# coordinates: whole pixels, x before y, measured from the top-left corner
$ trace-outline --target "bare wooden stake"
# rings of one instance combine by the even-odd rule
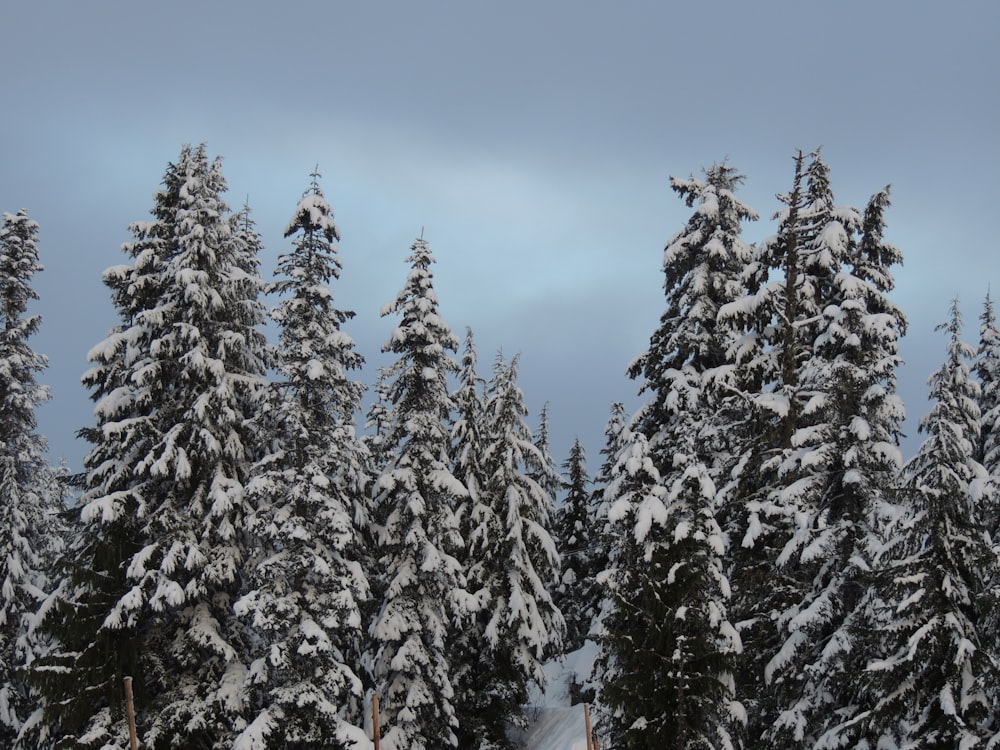
[[[379,715],[379,702],[377,694],[373,694],[372,699],[373,738],[374,750],[379,750],[380,740]]]
[[[137,740],[132,685],[132,677],[127,675],[124,679],[125,701],[127,719],[128,723],[130,750],[138,750]]]
[[[585,731],[586,733],[586,750],[594,750],[591,733],[590,714],[589,704],[584,704]]]

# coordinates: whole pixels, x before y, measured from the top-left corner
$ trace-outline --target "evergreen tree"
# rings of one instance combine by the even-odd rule
[[[485,382],[477,373],[477,357],[472,329],[468,328],[460,364],[458,387],[454,395],[457,417],[453,426],[451,438],[454,457],[454,474],[468,490],[469,498],[463,498],[456,510],[465,543],[465,554],[471,557],[477,528],[484,510],[482,493],[486,480],[483,458],[487,428],[485,396]]]
[[[599,579],[608,568],[611,548],[611,531],[608,520],[608,511],[615,498],[609,494],[608,489],[614,477],[614,469],[618,456],[624,447],[623,436],[627,434],[628,418],[624,403],[615,401],[610,407],[609,416],[604,429],[604,444],[601,449],[602,463],[594,476],[590,502],[590,512],[593,520],[592,551],[591,555],[592,567],[598,583],[598,593],[602,595],[603,587]],[[597,621],[605,607],[606,600],[598,602]]]
[[[726,613],[730,587],[722,565],[726,542],[717,523],[716,475],[728,446],[726,429],[718,423],[719,408],[733,370],[730,356],[737,334],[718,318],[721,309],[742,295],[741,273],[751,250],[740,238],[741,224],[757,215],[733,194],[743,178],[726,164],[706,170],[706,180],[672,180],[673,187],[695,211],[685,227],[667,243],[663,261],[667,306],[645,352],[628,369],[651,397],[635,416],[636,434],[616,465],[615,500],[610,519],[625,527],[613,536],[623,548],[614,553],[612,609],[606,620],[609,671],[602,694],[611,711],[613,734],[622,737],[622,747],[733,747],[729,725],[742,719],[742,707],[734,699],[732,671],[741,642]],[[662,708],[655,714],[649,709],[652,700]]]
[[[48,388],[38,383],[36,377],[47,365],[47,359],[33,350],[27,340],[39,329],[41,318],[27,313],[29,303],[39,298],[30,283],[40,269],[37,245],[38,226],[23,209],[15,214],[4,213],[0,230],[0,582],[0,745],[9,748],[38,701],[28,688],[21,672],[32,663],[37,649],[29,625],[46,583],[45,531],[51,530],[50,516],[60,498],[53,491],[55,484],[44,461],[45,439],[36,432],[35,409],[49,398]]]
[[[990,478],[990,486],[981,511],[982,518],[994,539],[1000,539],[1000,468],[1000,331],[991,297],[987,295],[980,318],[980,333],[974,368],[980,387],[980,398],[979,402],[981,430],[976,446],[976,458],[982,464]]]
[[[869,709],[853,718],[855,736],[870,747],[914,747],[927,748],[978,747],[996,731],[996,687],[999,676],[990,638],[980,627],[986,622],[995,622],[995,597],[985,586],[994,559],[976,515],[975,488],[984,471],[973,455],[980,432],[977,385],[971,378],[967,361],[975,352],[961,340],[961,316],[955,302],[948,322],[938,327],[949,334],[947,361],[930,377],[931,409],[919,428],[928,435],[906,469],[906,511],[892,528],[892,534],[878,563],[871,625],[880,625],[881,648],[872,652],[865,679]]]
[[[795,391],[802,404],[789,444],[774,452],[768,465],[776,473],[767,496],[771,514],[783,513],[787,519],[784,544],[774,563],[798,583],[777,619],[779,644],[764,667],[764,678],[771,687],[777,718],[763,731],[773,747],[810,746],[839,708],[851,712],[850,683],[860,665],[857,638],[866,638],[855,623],[878,538],[878,513],[891,496],[902,461],[898,445],[903,409],[895,390],[899,338],[905,329],[905,318],[886,296],[892,288],[891,266],[901,260],[897,249],[883,240],[883,213],[888,204],[888,190],[875,194],[863,215],[856,208],[834,205],[826,167],[815,153],[806,171],[808,198],[798,216],[802,229],[795,244],[803,265],[817,281],[802,290],[800,302],[809,310],[822,310],[819,319],[808,325],[814,338],[805,358],[795,369]]]
[[[391,405],[388,399],[388,374],[385,368],[379,368],[372,390],[374,397],[366,413],[365,426],[366,433],[360,438],[369,457],[370,465],[369,475],[376,477],[380,475],[388,460],[387,431],[390,424]]]
[[[278,259],[276,291],[285,296],[271,315],[280,327],[280,370],[284,378],[276,390],[271,432],[273,450],[262,460],[249,492],[254,506],[248,525],[263,544],[249,576],[250,590],[234,606],[254,632],[254,658],[250,666],[249,724],[236,740],[236,747],[341,748],[358,735],[363,693],[359,675],[362,634],[361,603],[369,593],[359,533],[369,519],[364,494],[368,488],[367,462],[353,427],[364,386],[348,377],[363,364],[351,338],[340,327],[354,315],[335,307],[329,284],[340,276],[341,264],[337,254],[338,230],[314,172],[312,184],[298,204],[284,235],[292,238],[293,250]]]
[[[733,349],[738,366],[736,388],[745,395],[745,413],[728,416],[741,439],[732,462],[731,479],[722,492],[721,517],[733,545],[729,556],[734,596],[731,606],[745,648],[737,667],[737,693],[744,699],[747,712],[746,747],[762,744],[761,735],[776,724],[779,703],[770,680],[765,679],[765,667],[782,644],[780,631],[774,626],[780,616],[793,607],[807,582],[794,567],[775,565],[788,539],[794,537],[794,511],[769,497],[769,487],[779,485],[774,464],[783,448],[789,446],[802,406],[798,391],[798,365],[806,357],[797,331],[804,326],[799,310],[802,285],[799,214],[805,207],[805,156],[800,152],[796,157],[792,191],[778,198],[786,207],[776,213],[778,233],[755,248],[743,274],[746,285],[744,295],[721,307],[720,317],[743,334]]]
[[[517,357],[507,364],[498,355],[486,408],[488,430],[483,460],[487,484],[482,488],[483,508],[469,544],[470,564],[467,573],[471,588],[477,590],[485,603],[472,626],[480,640],[478,653],[468,654],[475,660],[466,666],[477,680],[478,690],[466,693],[462,714],[475,723],[461,726],[463,746],[487,750],[514,748],[506,729],[526,725],[523,710],[531,684],[544,684],[543,661],[561,652],[565,625],[561,614],[552,601],[548,588],[558,575],[559,557],[550,533],[549,496],[528,471],[529,464],[541,465],[544,459],[525,421],[527,411],[517,379]]]
[[[454,553],[463,546],[453,508],[468,492],[452,473],[449,456],[450,417],[453,407],[446,378],[458,368],[448,353],[458,349],[458,341],[439,313],[430,265],[435,261],[422,237],[413,243],[408,260],[412,267],[403,289],[382,310],[383,315],[399,313],[403,317],[382,349],[399,357],[386,371],[386,393],[391,409],[385,435],[390,458],[375,485],[376,514],[379,520],[379,567],[385,577],[381,607],[370,630],[374,644],[373,673],[382,708],[384,732],[382,746],[388,750],[435,750],[457,746],[452,679],[449,666],[447,637],[453,620],[466,616],[476,603],[466,594],[464,573]]]
[[[231,743],[240,726],[246,665],[243,628],[233,614],[252,540],[247,537],[245,487],[252,461],[259,456],[261,438],[253,422],[264,391],[263,370],[269,356],[260,327],[264,318],[257,261],[222,198],[226,186],[218,160],[209,161],[204,146],[184,147],[176,164],[169,165],[149,220],[132,225],[133,240],[122,247],[133,263],[109,268],[104,275],[121,323],[88,355],[94,366],[83,377],[96,403],[97,426],[84,432],[93,445],[85,460],[87,476],[74,543],[63,560],[64,579],[44,626],[62,645],[35,674],[45,687],[50,719],[63,736],[60,745],[93,746],[124,734],[120,713],[122,676],[133,675],[143,743],[150,747],[205,747]]]
[[[500,526],[486,494],[488,479],[484,462],[488,429],[486,409],[485,380],[479,376],[473,333],[470,327],[467,331],[460,363],[458,388],[453,395],[457,414],[452,430],[453,474],[468,490],[468,496],[460,498],[456,507],[456,517],[464,544],[457,554],[460,565],[466,573],[468,589],[485,595],[480,573],[483,569],[483,557],[489,553],[491,541]],[[484,648],[484,635],[479,628],[464,622],[455,622],[450,635],[458,744],[460,748],[473,747],[481,727],[479,696],[484,682],[479,669],[480,655]]]
[[[545,493],[549,500],[550,513],[554,511],[558,495],[566,488],[566,484],[559,470],[558,465],[551,453],[550,445],[549,410],[549,405],[546,401],[540,410],[538,431],[533,441],[536,450],[529,453],[526,457],[526,467],[528,474]]]
[[[599,604],[599,594],[596,584],[592,544],[596,520],[592,516],[590,484],[583,445],[576,438],[565,463],[567,493],[556,513],[555,535],[563,563],[562,572],[554,596],[555,602],[566,620],[567,632],[565,645],[568,652],[583,646]]]
[[[748,296],[725,307],[722,317],[745,330],[736,348],[740,374],[735,387],[744,393],[743,440],[725,495],[724,522],[735,546],[731,566],[736,597],[732,607],[746,646],[738,674],[739,692],[748,697],[748,745],[755,747],[810,747],[844,697],[834,685],[851,670],[853,620],[876,533],[876,514],[890,492],[901,461],[898,444],[902,407],[895,390],[899,338],[906,326],[901,312],[886,298],[893,284],[890,268],[901,260],[897,249],[882,239],[888,190],[875,194],[863,215],[857,208],[835,204],[827,166],[818,152],[807,155],[797,154],[793,187],[778,214],[779,233],[761,244],[746,271]]]

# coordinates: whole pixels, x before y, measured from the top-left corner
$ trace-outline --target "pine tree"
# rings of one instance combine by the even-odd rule
[[[465,545],[465,554],[473,558],[477,527],[484,512],[482,493],[486,480],[483,458],[486,427],[485,381],[477,372],[477,357],[472,329],[468,328],[460,364],[459,384],[454,396],[457,415],[452,431],[452,452],[454,456],[453,474],[468,489],[469,497],[462,500],[456,509]]]
[[[23,679],[23,670],[30,666],[40,644],[34,644],[30,624],[46,583],[45,530],[51,530],[50,516],[61,498],[53,492],[55,484],[43,458],[47,441],[37,433],[36,408],[48,399],[48,388],[38,383],[36,376],[47,367],[47,359],[33,350],[27,340],[39,329],[41,318],[27,313],[29,303],[39,298],[30,283],[40,269],[37,244],[38,226],[23,209],[15,214],[4,213],[0,230],[0,437],[0,599],[0,745],[10,748],[38,701]]]
[[[369,457],[370,465],[369,474],[374,477],[379,476],[388,461],[387,430],[390,424],[391,405],[388,400],[387,385],[388,372],[384,368],[379,368],[372,391],[374,397],[366,413],[365,424],[365,432],[360,439]]]
[[[468,589],[486,596],[479,574],[483,569],[482,560],[490,551],[490,544],[499,527],[499,522],[489,504],[486,492],[488,480],[484,463],[488,429],[486,409],[486,382],[477,372],[478,359],[472,330],[468,327],[461,357],[458,384],[454,397],[457,415],[452,430],[453,474],[468,490],[468,496],[459,499],[455,511],[460,533],[464,543],[456,556],[466,576]],[[484,648],[484,636],[480,629],[465,622],[454,622],[450,636],[458,747],[471,747],[478,741],[481,724],[479,697],[484,682],[479,670],[480,656]]]
[[[980,317],[980,333],[974,368],[980,387],[980,398],[979,402],[981,430],[979,439],[976,444],[976,458],[982,464],[990,478],[990,482],[981,512],[983,520],[994,539],[1000,538],[1000,331],[991,297],[987,294]]]
[[[741,273],[751,250],[740,238],[741,222],[756,218],[755,212],[736,198],[734,191],[743,178],[726,164],[706,170],[706,180],[672,180],[673,187],[695,211],[685,227],[666,244],[663,262],[667,306],[648,348],[629,368],[630,376],[642,379],[642,390],[651,396],[633,419],[637,429],[626,452],[618,459],[611,521],[622,526],[613,536],[623,548],[613,552],[612,609],[605,621],[609,669],[602,696],[611,711],[614,735],[623,737],[623,747],[733,747],[729,725],[742,719],[742,707],[734,699],[732,671],[741,642],[727,615],[728,581],[722,565],[726,542],[717,522],[716,480],[720,457],[728,450],[727,433],[717,419],[733,368],[729,354],[736,341],[735,331],[719,320],[719,311],[742,295]],[[652,700],[663,707],[654,714],[649,707]]]
[[[891,266],[899,262],[899,251],[882,239],[888,190],[875,194],[863,215],[857,208],[835,204],[828,167],[818,151],[796,156],[792,190],[781,198],[778,233],[758,247],[745,275],[749,294],[722,309],[722,318],[744,331],[734,347],[739,368],[728,421],[743,427],[729,431],[744,437],[724,491],[724,525],[735,543],[731,561],[734,591],[733,611],[746,646],[738,674],[738,691],[748,699],[747,741],[751,747],[810,747],[844,697],[833,686],[850,671],[852,623],[877,526],[875,516],[891,489],[901,461],[898,443],[902,406],[894,391],[899,339],[906,321],[886,295],[892,288]]]
[[[341,264],[337,254],[338,230],[314,172],[311,185],[298,204],[284,235],[292,238],[293,250],[279,258],[275,290],[284,296],[271,315],[280,327],[280,371],[284,377],[275,392],[274,415],[269,424],[273,450],[262,461],[248,491],[254,506],[248,525],[263,544],[249,576],[250,590],[234,604],[255,635],[254,658],[250,666],[249,724],[236,739],[235,747],[343,748],[352,735],[358,736],[363,694],[359,673],[362,636],[361,605],[369,590],[360,542],[368,517],[364,495],[368,488],[367,461],[354,429],[354,417],[360,406],[363,386],[348,376],[363,364],[351,338],[340,327],[354,315],[335,307],[329,284],[340,276]]]
[[[624,403],[614,401],[609,410],[609,416],[604,429],[604,444],[601,449],[602,462],[593,479],[593,487],[589,504],[593,527],[591,560],[595,576],[599,579],[608,568],[611,545],[611,531],[608,521],[608,511],[614,499],[607,491],[614,478],[614,469],[618,456],[624,447],[623,436],[627,434],[628,418]],[[599,601],[598,606],[597,621],[605,607],[605,601]],[[599,594],[603,589],[603,585],[597,580]]]
[[[550,532],[549,495],[529,473],[529,465],[542,465],[544,459],[524,419],[527,413],[522,392],[516,384],[518,357],[506,364],[499,355],[489,387],[483,466],[487,483],[481,488],[482,511],[470,542],[469,584],[486,603],[471,627],[480,639],[478,652],[465,655],[475,660],[465,665],[477,682],[478,690],[466,692],[462,713],[468,722],[461,727],[463,746],[491,750],[514,747],[506,729],[526,725],[523,710],[531,684],[544,684],[543,661],[561,653],[565,625],[561,614],[552,601],[548,588],[557,576],[560,561]]]
[[[373,673],[381,704],[384,730],[382,746],[388,750],[435,750],[457,746],[453,692],[446,641],[452,622],[468,615],[475,603],[465,592],[465,577],[455,554],[462,544],[453,507],[468,492],[451,471],[449,452],[450,418],[453,408],[446,378],[458,368],[448,353],[456,351],[459,343],[440,314],[430,266],[435,261],[422,237],[413,243],[408,260],[412,267],[403,289],[382,310],[383,315],[399,313],[403,318],[382,348],[399,356],[386,371],[386,393],[391,409],[385,435],[390,458],[375,485],[376,513],[379,524],[379,568],[383,573],[381,608],[370,630],[374,642]]]
[[[989,567],[995,564],[976,512],[975,488],[984,471],[974,457],[974,446],[980,435],[977,384],[971,379],[968,361],[975,351],[961,340],[961,316],[954,302],[949,321],[937,328],[948,332],[947,360],[930,378],[931,409],[919,428],[928,436],[906,468],[906,510],[892,528],[892,535],[879,561],[872,620],[882,638],[880,648],[872,650],[865,681],[870,709],[855,718],[857,742],[867,741],[869,747],[980,747],[996,730],[995,686],[1000,678],[991,639],[982,629],[983,622],[995,622],[996,596],[985,588]]]
[[[789,526],[787,540],[775,563],[799,577],[801,589],[778,619],[780,644],[765,667],[764,677],[775,689],[776,722],[765,731],[772,747],[811,746],[839,712],[852,713],[853,678],[862,667],[860,644],[868,635],[857,623],[879,537],[879,514],[892,497],[902,460],[898,444],[903,410],[895,389],[899,339],[906,327],[904,315],[886,296],[893,288],[891,266],[901,261],[900,251],[883,240],[884,211],[888,204],[888,189],[874,195],[863,214],[853,207],[833,205],[826,167],[815,154],[807,171],[809,200],[802,215],[806,229],[798,252],[818,257],[808,265],[826,286],[822,300],[813,299],[808,306],[820,310],[810,356],[803,361],[796,375],[800,394],[809,400],[801,411],[790,445],[775,454],[776,490],[770,490],[771,503],[799,521]]]
[[[568,652],[583,646],[599,606],[599,591],[595,583],[596,570],[594,564],[592,544],[596,525],[591,504],[592,498],[584,448],[577,437],[565,463],[567,493],[556,513],[555,535],[563,563],[561,577],[555,591],[555,602],[566,620],[567,632],[565,646]]]
[[[184,146],[177,162],[167,167],[163,189],[156,193],[152,220],[132,225],[133,240],[122,247],[133,262],[108,269],[104,275],[121,322],[88,356],[95,365],[83,377],[96,403],[97,425],[84,432],[93,445],[85,460],[87,476],[74,542],[63,562],[64,577],[45,626],[62,644],[37,674],[45,686],[50,719],[67,744],[98,745],[122,733],[120,701],[122,676],[133,675],[144,744],[151,747],[199,747],[231,742],[243,707],[245,633],[233,613],[251,543],[247,536],[245,486],[262,440],[253,423],[264,391],[263,371],[269,356],[260,327],[264,320],[256,258],[221,196],[226,187],[219,160],[210,162],[203,147]]]
[[[609,606],[603,622],[602,651],[597,670],[602,674],[601,701],[607,724],[601,721],[602,733],[615,737],[615,748],[680,747],[689,739],[675,726],[679,700],[677,665],[673,664],[674,648],[672,627],[677,617],[660,593],[663,580],[669,577],[669,570],[664,571],[660,556],[664,548],[659,528],[667,519],[666,492],[651,455],[648,441],[643,433],[630,427],[622,435],[622,446],[614,467],[607,494],[615,499],[609,510],[612,543],[608,570],[604,577]]]
[[[550,446],[549,405],[546,401],[539,412],[539,424],[537,434],[533,441],[536,450],[526,457],[528,475],[542,488],[549,500],[549,508],[555,510],[557,496],[566,488],[566,484],[559,470],[558,464],[552,455]]]

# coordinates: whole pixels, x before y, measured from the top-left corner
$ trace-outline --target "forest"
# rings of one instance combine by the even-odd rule
[[[342,268],[334,213],[314,172],[283,233],[287,242],[269,279],[260,270],[262,243],[249,208],[230,209],[221,165],[203,145],[186,145],[165,171],[148,217],[131,224],[122,262],[102,273],[117,323],[90,351],[82,381],[94,404],[94,423],[80,431],[89,448],[80,475],[50,465],[34,412],[47,400],[46,357],[30,346],[42,320],[30,313],[39,258],[39,226],[24,210],[2,215],[0,263],[0,747],[128,749],[123,680],[130,676],[140,748],[365,749],[373,747],[371,698],[378,695],[381,750],[513,750],[546,664],[593,642],[599,653],[593,674],[573,690],[592,707],[603,750],[1000,748],[1000,327],[989,295],[981,305],[978,342],[966,343],[958,299],[941,325],[942,363],[931,375],[920,448],[905,462],[900,446],[904,409],[896,387],[906,316],[891,298],[902,251],[884,237],[891,190],[877,190],[863,207],[837,204],[822,152],[796,153],[789,189],[778,196],[775,234],[754,242],[743,231],[759,214],[737,196],[744,177],[725,161],[670,185],[691,212],[662,252],[664,311],[650,326],[649,347],[625,367],[643,400],[634,413],[613,402],[593,474],[579,439],[561,463],[550,452],[548,410],[530,416],[518,379],[519,359],[498,353],[482,368],[471,328],[459,337],[439,311],[430,245],[421,234],[409,248],[399,293],[380,310],[394,325],[381,349],[392,362],[363,382],[365,363],[348,331],[354,314],[334,302]]]

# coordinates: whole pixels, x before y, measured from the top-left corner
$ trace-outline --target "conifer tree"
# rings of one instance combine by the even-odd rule
[[[487,489],[488,479],[484,462],[488,429],[486,407],[486,383],[477,370],[478,357],[471,328],[467,328],[454,399],[457,414],[452,430],[453,474],[468,490],[468,496],[460,498],[456,507],[456,517],[464,544],[456,555],[466,575],[468,590],[485,593],[480,574],[483,569],[483,556],[489,553],[490,542],[500,525],[488,501]],[[458,742],[458,747],[473,747],[478,740],[482,722],[479,700],[484,678],[478,670],[480,657],[484,647],[484,635],[479,628],[466,622],[455,622],[450,635]]]
[[[280,371],[284,377],[275,390],[271,428],[272,451],[260,462],[249,491],[254,506],[248,525],[263,543],[249,575],[250,590],[235,603],[236,612],[244,617],[255,636],[247,728],[237,737],[236,747],[341,748],[360,733],[362,687],[359,675],[362,634],[361,602],[369,595],[360,530],[367,522],[367,461],[353,426],[364,386],[348,377],[351,370],[359,369],[363,361],[341,326],[354,315],[335,306],[329,284],[340,276],[341,265],[337,252],[338,233],[333,214],[314,173],[311,185],[298,204],[284,235],[292,238],[293,250],[278,259],[276,292],[285,295],[271,315],[280,327]]]
[[[131,225],[133,240],[123,247],[132,263],[108,269],[104,275],[121,322],[88,356],[94,366],[83,377],[96,403],[97,425],[84,432],[93,445],[85,460],[87,476],[74,543],[63,560],[64,579],[45,626],[61,643],[37,675],[45,684],[50,719],[66,744],[99,745],[122,733],[120,693],[123,675],[133,675],[144,744],[151,747],[195,747],[229,743],[238,729],[246,671],[244,633],[233,613],[251,540],[247,537],[245,486],[262,441],[253,422],[264,391],[263,370],[269,354],[260,328],[264,318],[257,262],[222,198],[226,186],[219,160],[209,161],[203,146],[183,148],[177,162],[167,167],[163,189],[155,194],[152,220]]]
[[[660,593],[660,582],[668,576],[656,554],[663,548],[658,526],[666,520],[665,490],[651,455],[648,441],[642,432],[628,428],[622,434],[622,447],[618,454],[607,493],[614,500],[609,509],[611,540],[609,568],[604,577],[609,605],[603,621],[602,649],[597,671],[602,675],[601,701],[606,719],[601,721],[601,731],[614,737],[618,748],[675,747],[688,739],[676,727],[678,696],[676,671],[671,662],[673,652],[669,647],[676,612],[671,612]]]
[[[33,350],[28,340],[40,327],[41,317],[28,314],[28,305],[38,297],[31,284],[35,274],[41,270],[37,244],[38,226],[23,209],[15,214],[4,213],[0,230],[0,745],[9,748],[38,703],[25,681],[23,672],[32,662],[39,644],[33,643],[31,619],[46,586],[45,532],[53,530],[50,518],[61,498],[53,490],[55,484],[43,458],[47,441],[37,433],[36,408],[48,399],[48,388],[37,383],[37,375],[47,367],[47,358]]]
[[[980,333],[974,368],[980,387],[980,398],[979,402],[981,430],[979,439],[976,444],[976,458],[982,464],[991,480],[981,510],[982,519],[994,539],[1000,538],[1000,332],[992,299],[987,294],[980,317]]]
[[[596,520],[593,516],[592,499],[584,449],[578,437],[571,447],[568,459],[565,463],[567,492],[556,514],[555,535],[562,560],[562,572],[554,596],[556,604],[566,620],[567,632],[565,646],[568,652],[583,646],[599,604],[599,594],[596,584],[592,543],[595,536]]]
[[[613,536],[625,549],[615,551],[612,610],[606,619],[609,671],[602,694],[611,711],[614,735],[624,737],[624,747],[733,747],[729,726],[742,720],[742,707],[735,701],[732,673],[741,642],[727,615],[728,581],[723,566],[725,541],[717,522],[716,476],[728,447],[725,427],[718,423],[719,408],[733,371],[730,352],[736,341],[735,332],[719,319],[719,311],[742,295],[741,274],[751,250],[740,237],[742,222],[756,218],[755,212],[734,196],[742,177],[726,164],[706,170],[706,180],[672,180],[673,187],[695,211],[685,227],[668,242],[663,258],[667,307],[645,353],[630,366],[630,376],[642,379],[642,389],[650,398],[633,419],[636,429],[631,446],[616,464],[617,485],[627,491],[614,502],[611,521],[625,526]],[[666,707],[653,716],[650,699]],[[646,662],[645,677],[638,661]]]
[[[388,385],[387,380],[389,376],[385,368],[379,368],[372,390],[374,397],[366,413],[365,424],[365,434],[361,437],[361,441],[364,446],[369,457],[370,467],[369,474],[373,477],[379,476],[384,468],[388,460],[387,432],[390,422],[391,406],[389,402],[387,393]]]
[[[472,329],[468,327],[460,363],[459,384],[454,396],[457,415],[452,431],[452,451],[454,455],[454,474],[468,490],[469,498],[461,501],[457,510],[463,537],[466,543],[464,553],[471,556],[477,527],[484,512],[482,492],[486,482],[483,456],[487,429],[485,395],[485,380],[479,376],[477,369],[477,356]]]
[[[623,435],[627,434],[628,418],[624,403],[620,402],[612,403],[604,430],[604,443],[601,449],[602,462],[594,476],[590,502],[591,514],[593,519],[594,531],[591,542],[593,553],[591,557],[595,576],[600,578],[608,567],[611,544],[610,529],[608,521],[608,510],[614,499],[607,491],[613,479],[614,468],[618,457],[624,446]],[[597,618],[604,609],[604,601],[598,603]],[[603,586],[599,584],[598,589],[602,590]]]
[[[528,474],[542,489],[549,499],[550,511],[555,509],[557,496],[566,488],[565,481],[560,473],[558,465],[551,453],[550,443],[549,412],[549,405],[546,401],[539,412],[539,424],[537,433],[533,441],[536,450],[526,457]]]
[[[991,636],[981,630],[984,623],[995,622],[996,596],[985,586],[994,558],[976,515],[976,488],[984,470],[974,458],[974,446],[980,435],[977,384],[971,379],[968,361],[975,351],[961,340],[961,316],[954,302],[948,322],[937,327],[948,334],[947,360],[930,378],[931,408],[919,427],[928,436],[906,468],[906,511],[893,527],[873,580],[875,594],[870,626],[877,626],[881,642],[872,649],[863,684],[869,709],[852,718],[853,741],[873,747],[980,747],[997,731],[995,687],[999,678]]]
[[[506,364],[499,355],[489,387],[483,467],[487,481],[481,491],[483,509],[471,537],[468,573],[470,588],[478,592],[485,604],[471,626],[480,639],[478,652],[466,655],[474,660],[465,666],[475,678],[479,689],[465,692],[462,714],[467,723],[461,727],[463,747],[491,750],[514,748],[506,730],[511,726],[525,726],[523,711],[531,684],[544,684],[542,662],[561,652],[565,624],[548,591],[559,570],[558,554],[550,532],[549,496],[529,473],[528,466],[541,464],[544,459],[525,421],[527,410],[517,382],[517,356]]]
[[[382,704],[383,746],[387,750],[435,750],[458,746],[447,638],[453,621],[467,616],[476,603],[465,592],[465,576],[455,555],[462,545],[454,510],[456,503],[469,493],[452,473],[449,451],[450,422],[453,405],[446,378],[458,368],[448,353],[458,350],[458,341],[439,312],[431,268],[434,258],[423,238],[414,241],[408,260],[412,267],[403,289],[382,310],[382,315],[399,314],[403,317],[382,348],[399,356],[386,371],[386,393],[391,409],[385,434],[389,460],[375,484],[375,511],[379,525],[379,568],[383,573],[381,607],[371,628],[375,687]]]
[[[816,405],[793,435],[793,449],[783,451],[778,474],[783,496],[797,504],[800,521],[798,530],[788,541],[777,564],[813,576],[796,603],[778,623],[783,643],[765,667],[765,678],[776,687],[778,719],[768,731],[769,742],[775,747],[812,746],[819,734],[856,709],[854,679],[864,667],[863,653],[870,634],[864,624],[869,575],[880,543],[880,518],[894,498],[898,473],[902,465],[899,438],[904,409],[896,392],[896,371],[900,363],[897,343],[907,324],[902,313],[886,296],[893,288],[891,267],[902,260],[897,248],[883,240],[884,212],[889,203],[887,188],[872,197],[863,215],[851,207],[836,207],[814,241],[802,248],[829,256],[834,272],[810,356],[800,370],[800,383]]]
[[[739,542],[732,559],[735,619],[740,620],[745,649],[739,673],[739,691],[747,697],[749,722],[746,739],[753,747],[810,747],[844,696],[833,686],[851,671],[853,620],[876,535],[876,515],[891,492],[901,461],[898,442],[903,410],[895,390],[899,338],[905,329],[905,317],[886,296],[893,286],[891,267],[901,259],[897,249],[883,240],[888,189],[874,195],[865,211],[835,204],[827,166],[817,151],[808,156],[798,153],[792,191],[782,199],[778,234],[761,244],[746,272],[749,296],[724,308],[722,317],[745,329],[737,355],[742,376],[736,386],[746,394],[746,439],[725,494],[725,522],[731,538]]]

